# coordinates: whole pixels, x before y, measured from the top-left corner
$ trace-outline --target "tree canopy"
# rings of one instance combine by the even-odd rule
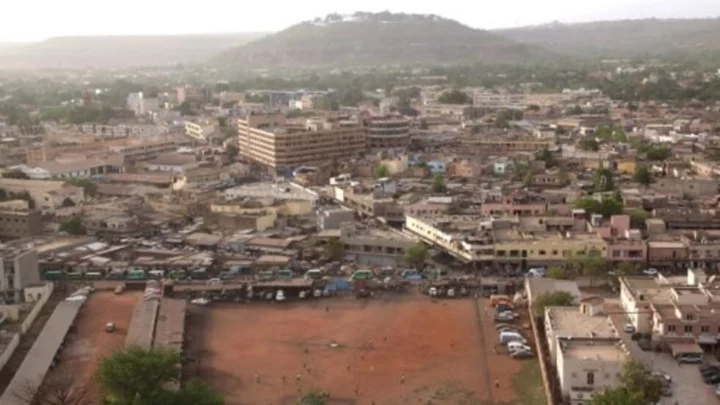
[[[84,196],[94,196],[97,192],[97,186],[92,180],[88,179],[77,178],[73,178],[66,181],[66,183],[75,186],[84,188]]]
[[[594,396],[590,404],[593,405],[654,405],[660,400],[662,390],[663,382],[660,378],[653,376],[652,371],[648,365],[636,360],[631,360],[624,364],[622,373],[620,386],[613,389],[609,389],[601,393]]]
[[[424,266],[427,258],[428,252],[428,246],[421,242],[417,242],[405,250],[404,259],[407,264],[411,266],[415,269],[422,269]]]
[[[20,170],[15,169],[2,173],[2,177],[4,178],[17,179],[27,179],[29,178],[24,172]]]
[[[332,238],[328,240],[325,248],[326,254],[331,260],[341,260],[344,255],[344,248],[339,238]]]
[[[101,387],[109,393],[114,405],[220,405],[224,403],[223,398],[204,383],[197,381],[192,381],[178,389],[172,389],[171,385],[179,383],[181,358],[180,353],[173,350],[162,348],[147,349],[138,347],[130,347],[113,354],[101,361],[96,372],[96,377]]]
[[[374,173],[376,178],[384,178],[389,176],[390,174],[389,167],[385,164],[381,164],[375,168],[375,173]]]
[[[437,101],[442,104],[472,104],[472,98],[468,94],[456,89],[442,93],[438,98]]]
[[[66,220],[61,223],[59,229],[61,232],[65,232],[71,235],[83,235],[87,234],[87,230],[81,217],[73,217]]]
[[[573,208],[580,209],[584,209],[589,214],[600,214],[607,218],[614,215],[619,215],[623,213],[623,205],[622,201],[616,198],[603,198],[601,202],[594,198],[586,197],[573,201]]]
[[[569,292],[563,291],[555,291],[542,294],[536,298],[533,304],[533,310],[536,316],[540,316],[544,315],[544,308],[551,306],[573,306],[575,302],[575,298]]]
[[[648,186],[652,181],[652,176],[649,169],[644,165],[637,165],[633,178],[636,182]]]
[[[444,193],[446,190],[445,182],[444,181],[444,177],[440,174],[436,174],[433,179],[432,187],[432,191],[435,193]]]
[[[611,191],[615,189],[615,186],[612,172],[606,168],[598,168],[593,177],[593,183],[595,191],[598,192]]]

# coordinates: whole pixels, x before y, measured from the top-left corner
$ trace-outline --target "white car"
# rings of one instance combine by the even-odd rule
[[[635,327],[630,323],[626,323],[624,326],[624,332],[629,333],[634,333],[635,331]]]
[[[519,350],[529,351],[532,352],[532,348],[526,344],[520,342],[514,341],[512,342],[508,342],[507,345],[508,350],[511,352]]]
[[[190,301],[190,303],[195,305],[206,306],[210,304],[210,300],[208,298],[200,297],[202,298],[197,298]]]
[[[658,270],[654,268],[648,268],[644,270],[643,269],[642,273],[648,276],[653,276],[653,277],[658,275]]]
[[[718,385],[715,390],[715,392],[716,396],[720,397],[720,385]]]
[[[275,300],[279,302],[285,301],[286,299],[284,292],[282,289],[280,289],[276,291],[276,296]]]

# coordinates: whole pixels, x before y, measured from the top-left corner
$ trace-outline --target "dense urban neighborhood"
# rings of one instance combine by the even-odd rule
[[[220,53],[213,61],[232,61],[244,70],[198,65],[37,70],[0,70],[0,405],[227,405],[436,404],[495,405],[684,405],[717,403],[720,396],[720,277],[720,64],[707,59],[680,62],[667,58],[622,58],[550,64],[533,43],[483,42],[486,34],[435,16],[358,13],[352,16],[329,15]],[[398,39],[408,29],[420,39],[425,25],[461,31],[455,39],[480,44],[473,51],[499,57],[484,65],[458,59],[461,46],[436,43],[397,55],[396,44],[367,48],[385,34]],[[350,23],[388,26],[330,67],[322,65],[348,39]],[[261,53],[281,40],[301,48],[299,37],[313,34],[339,37],[321,52]],[[518,52],[535,61],[531,67],[514,63]]]

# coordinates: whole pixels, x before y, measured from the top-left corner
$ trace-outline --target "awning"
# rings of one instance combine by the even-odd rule
[[[697,343],[699,344],[712,345],[719,343],[718,342],[717,338],[715,336],[703,335],[699,335],[697,339]]]
[[[674,357],[678,356],[682,354],[702,354],[704,353],[701,347],[697,343],[693,342],[684,342],[682,343],[670,343],[671,350]]]

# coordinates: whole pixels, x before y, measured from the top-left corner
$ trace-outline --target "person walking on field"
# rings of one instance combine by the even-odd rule
[[[260,382],[260,378],[259,374],[256,373],[255,376],[255,382],[259,384]]]
[[[296,374],[296,382],[299,383],[301,379],[301,375],[299,374],[300,373]]]

